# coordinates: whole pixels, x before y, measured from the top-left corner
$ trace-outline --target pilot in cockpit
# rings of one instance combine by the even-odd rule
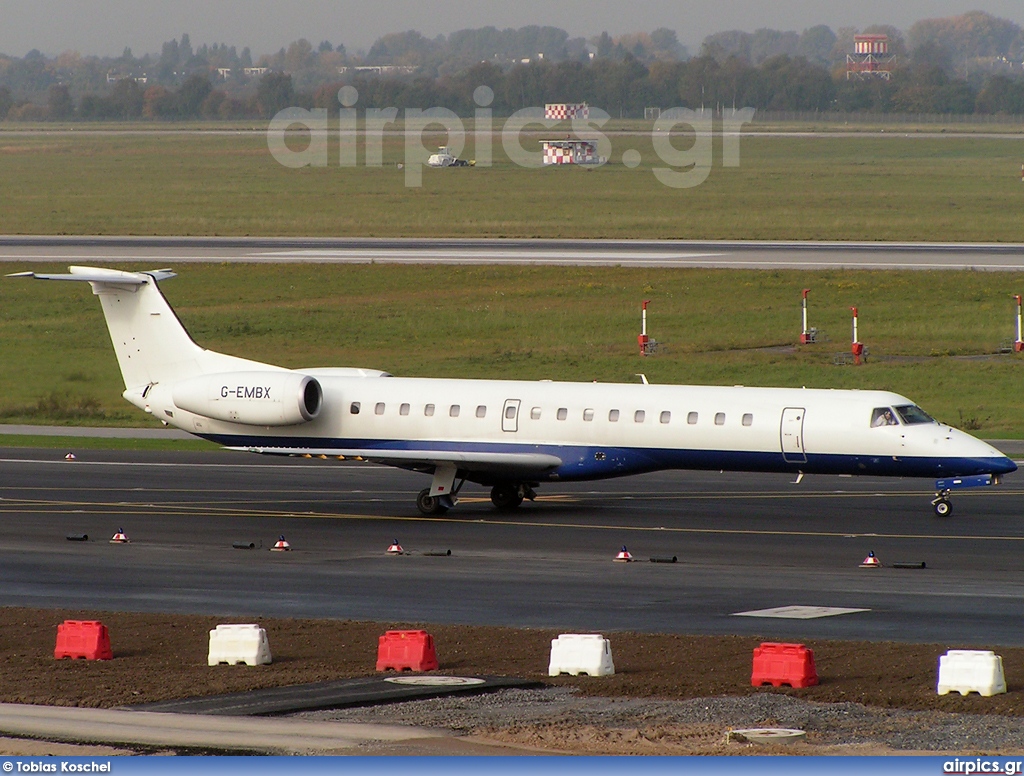
[[[872,416],[871,427],[879,427],[899,424],[892,410],[887,407],[874,409]]]

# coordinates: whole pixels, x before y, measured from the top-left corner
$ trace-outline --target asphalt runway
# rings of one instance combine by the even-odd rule
[[[401,622],[487,624],[597,632],[618,630],[757,635],[767,638],[899,640],[957,646],[1024,645],[1024,526],[1019,518],[1024,476],[1014,473],[1000,487],[954,494],[955,516],[941,520],[932,516],[928,481],[807,477],[798,485],[783,475],[671,472],[601,482],[544,486],[537,502],[512,513],[496,512],[482,489],[467,485],[458,508],[437,519],[418,515],[412,501],[428,477],[365,464],[220,453],[78,451],[76,461],[64,461],[64,450],[0,448],[0,606],[213,614],[237,617],[325,617]],[[869,610],[805,620],[737,616],[738,612],[799,605]],[[396,538],[411,555],[390,558],[384,550]],[[624,544],[638,561],[624,565],[611,560]],[[294,549],[288,553],[267,551],[282,533]],[[866,570],[858,566],[874,550],[885,566]],[[121,527],[132,543],[117,546],[107,541]],[[893,569],[897,561],[926,563],[926,569]],[[678,563],[649,563],[647,558],[674,556]],[[254,542],[257,549],[233,549],[234,542]],[[67,541],[72,534],[89,534],[88,542]],[[423,554],[451,549],[451,556]]]
[[[294,263],[488,264],[586,266],[679,267],[754,269],[966,269],[997,271],[1024,271],[1024,244],[827,243],[799,242],[420,239],[321,238],[47,237],[0,236],[0,262],[86,264],[142,262],[158,267],[185,262]]]

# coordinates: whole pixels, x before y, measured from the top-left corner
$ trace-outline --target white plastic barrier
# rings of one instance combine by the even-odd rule
[[[551,641],[551,651],[548,671],[551,677],[564,673],[573,675],[586,674],[590,676],[600,676],[611,675],[615,672],[609,640],[598,634],[563,634]]]
[[[233,665],[241,663],[252,666],[271,663],[271,654],[266,630],[255,624],[223,624],[210,631],[208,665],[213,666],[224,662]]]
[[[1001,655],[995,655],[992,651],[972,650],[950,650],[940,658],[937,691],[938,695],[945,695],[952,691],[956,691],[965,696],[973,691],[985,697],[1007,692]]]

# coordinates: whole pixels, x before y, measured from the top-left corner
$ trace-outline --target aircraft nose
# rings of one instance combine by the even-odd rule
[[[1017,470],[1017,464],[1001,451],[992,445],[977,439],[986,449],[985,454],[983,456],[986,464],[990,470],[991,474],[996,475],[1007,474]]]
[[[974,461],[978,472],[999,475],[1007,474],[1017,470],[1017,464],[1001,451],[989,443],[972,436],[964,432],[951,429],[949,439],[958,447],[961,452]]]
[[[1009,458],[1004,456],[993,460],[993,474],[1007,474],[1017,470],[1018,466],[1014,461]]]

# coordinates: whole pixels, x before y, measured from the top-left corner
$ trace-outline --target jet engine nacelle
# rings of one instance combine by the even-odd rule
[[[319,382],[311,376],[287,371],[254,371],[205,375],[183,381],[172,385],[172,401],[179,409],[209,418],[240,424],[266,426],[294,426],[317,418],[322,405],[323,393]]]

